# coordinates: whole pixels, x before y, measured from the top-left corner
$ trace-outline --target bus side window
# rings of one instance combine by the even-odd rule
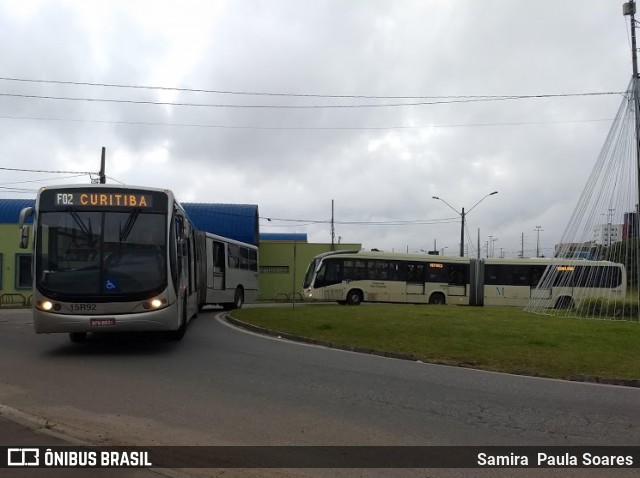
[[[529,285],[532,287],[536,287],[540,281],[543,275],[546,268],[546,266],[533,266],[529,268],[530,270],[530,280]]]
[[[465,270],[465,266],[463,265],[449,264],[449,272],[448,283],[452,285],[465,285],[466,283]]]
[[[501,284],[499,274],[500,266],[494,265],[487,265],[485,269],[485,283],[490,285]]]
[[[390,262],[388,265],[388,280],[393,281],[395,281],[402,280],[400,272],[400,266],[398,262]]]
[[[339,283],[343,281],[342,268],[342,261],[338,260],[324,260],[317,274],[315,281],[316,287],[323,287]]]
[[[213,241],[213,270],[216,272],[220,272],[224,270],[224,243]]]
[[[240,267],[240,250],[237,245],[229,244],[228,249],[228,263],[230,268],[239,269]]]
[[[249,253],[249,270],[253,271],[257,271],[258,269],[258,255],[256,250],[250,248]]]
[[[406,282],[424,282],[425,276],[425,271],[424,264],[418,263],[406,263]]]

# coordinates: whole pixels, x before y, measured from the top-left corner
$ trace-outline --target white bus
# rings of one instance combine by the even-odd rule
[[[303,298],[312,300],[335,301],[346,304],[356,305],[362,302],[397,302],[443,304],[447,303],[464,305],[469,304],[471,278],[468,258],[445,257],[412,254],[354,251],[337,251],[320,254],[313,259],[308,268],[303,285]]]
[[[259,291],[258,264],[258,246],[233,240],[209,233],[198,232],[198,244],[200,251],[200,256],[205,259],[200,262],[200,278],[199,305],[200,309],[207,305],[220,305],[227,310],[241,308],[244,303],[250,303],[257,300]]]
[[[380,302],[481,305],[525,306],[530,299],[541,299],[547,308],[570,308],[586,297],[623,298],[626,292],[626,273],[623,265],[611,262],[561,259],[475,259],[429,255],[356,251],[338,251],[320,254],[311,261],[303,285],[303,297],[308,300],[335,301],[342,304],[358,305],[362,302]]]
[[[33,312],[35,333],[69,333],[72,342],[84,341],[88,332],[141,331],[168,331],[170,337],[177,340],[183,337],[189,320],[198,313],[198,251],[196,245],[196,231],[171,191],[151,188],[116,185],[92,184],[40,188],[34,208],[25,208],[20,215],[20,247],[27,248],[33,235]],[[33,234],[24,220],[33,213]]]

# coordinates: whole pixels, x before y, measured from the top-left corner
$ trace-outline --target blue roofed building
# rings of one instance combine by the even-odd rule
[[[259,214],[257,205],[241,204],[195,203],[181,203],[189,217],[198,230],[208,232],[225,237],[251,244],[258,245],[259,241]]]

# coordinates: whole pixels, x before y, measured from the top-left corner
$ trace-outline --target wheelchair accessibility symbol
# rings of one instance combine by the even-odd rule
[[[105,289],[108,291],[116,291],[118,288],[118,282],[116,279],[110,278],[112,279],[106,279],[104,285]]]

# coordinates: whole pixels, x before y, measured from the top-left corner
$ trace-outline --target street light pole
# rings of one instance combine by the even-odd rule
[[[498,193],[498,191],[493,191],[483,197],[471,208],[466,212],[464,206],[460,212],[454,208],[447,202],[441,198],[437,196],[432,196],[432,198],[440,201],[444,203],[451,209],[459,215],[461,216],[461,221],[460,244],[460,257],[464,257],[464,239],[465,219],[468,214],[485,199],[490,196],[494,195]]]

